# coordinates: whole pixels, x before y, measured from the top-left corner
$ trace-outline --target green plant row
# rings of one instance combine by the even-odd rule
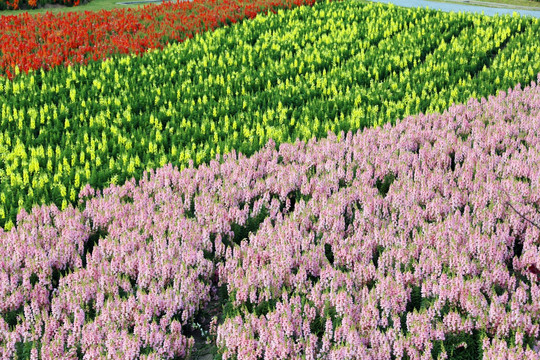
[[[197,165],[235,149],[250,156],[272,138],[277,144],[326,136],[328,131],[347,131],[394,121],[406,115],[443,110],[453,103],[466,101],[470,96],[487,96],[521,83],[529,83],[540,70],[540,34],[538,20],[518,17],[484,17],[480,15],[447,13],[421,9],[408,9],[380,4],[343,1],[282,11],[199,35],[188,41],[145,54],[93,63],[86,66],[31,73],[10,80],[0,79],[0,225],[8,229],[12,227],[18,212],[36,205],[53,203],[62,208],[77,202],[77,193],[86,184],[101,188],[134,177],[139,178],[144,170],[171,163],[183,169],[191,161]]]

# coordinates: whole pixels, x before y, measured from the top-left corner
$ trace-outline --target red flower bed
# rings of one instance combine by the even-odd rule
[[[182,41],[198,32],[214,29],[219,26],[232,23],[245,18],[253,18],[260,12],[272,11],[277,8],[287,8],[303,5],[312,5],[316,0],[195,0],[175,3],[165,3],[159,6],[148,6],[138,9],[116,9],[112,11],[87,12],[81,13],[71,12],[59,14],[31,15],[26,13],[16,16],[0,16],[0,75],[12,78],[20,71],[27,72],[32,69],[43,69],[47,70],[59,65],[84,64],[91,60],[101,60],[115,54],[142,53],[148,49],[161,48],[169,42]]]

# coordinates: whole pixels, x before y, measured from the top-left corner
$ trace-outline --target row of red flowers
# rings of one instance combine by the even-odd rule
[[[247,18],[253,18],[260,12],[274,11],[279,8],[290,8],[294,6],[312,5],[316,0],[196,0],[171,3],[164,3],[159,6],[151,5],[136,9],[116,9],[111,11],[87,12],[81,13],[71,12],[59,14],[29,15],[25,13],[17,16],[0,16],[0,76],[15,77],[19,71],[24,72],[39,69],[47,70],[59,65],[84,64],[90,61],[104,59],[116,54],[143,53],[148,49],[161,48],[169,42],[181,41],[199,32],[209,30]]]

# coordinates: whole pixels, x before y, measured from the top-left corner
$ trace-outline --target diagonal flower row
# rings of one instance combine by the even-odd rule
[[[20,73],[32,70],[47,70],[60,65],[86,64],[91,61],[102,60],[116,55],[129,54],[141,54],[149,49],[162,48],[171,42],[179,42],[191,37],[197,33],[210,30],[248,18],[252,18],[261,12],[274,11],[279,8],[289,8],[293,6],[312,5],[312,1],[294,0],[258,0],[254,1],[236,0],[195,0],[189,1],[166,2],[158,6],[147,6],[136,9],[116,9],[111,11],[87,12],[50,13],[34,15],[26,13],[15,16],[0,16],[0,76],[6,76],[11,79]]]
[[[329,135],[328,139],[276,146],[273,140],[250,158],[232,152],[197,168],[190,167],[180,171],[169,165],[146,174],[139,180],[97,191],[87,185],[79,195],[83,210],[43,206],[19,213],[17,226],[8,232],[0,231],[0,357],[28,353],[33,357],[148,359],[184,357],[192,350],[193,339],[187,335],[191,320],[216,292],[216,286],[227,286],[225,320],[217,328],[217,344],[224,358],[386,359],[390,357],[420,359],[455,357],[532,359],[539,357],[533,349],[540,334],[540,285],[534,269],[540,268],[539,246],[540,230],[531,223],[540,224],[540,89],[535,83],[523,90],[519,87],[491,98],[452,107],[441,115],[421,115],[354,134]]]

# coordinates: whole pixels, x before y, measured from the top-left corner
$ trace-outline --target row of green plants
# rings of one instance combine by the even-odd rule
[[[96,188],[122,183],[131,177],[139,178],[145,170],[171,163],[181,168],[206,162],[233,149],[250,156],[271,138],[278,144],[326,136],[329,130],[337,133],[385,123],[415,113],[442,111],[452,104],[466,101],[470,97],[485,97],[520,83],[529,83],[540,70],[540,25],[537,19],[514,17],[488,17],[470,14],[443,13],[424,9],[407,9],[389,5],[343,1],[281,11],[196,36],[190,40],[139,56],[116,58],[87,65],[32,72],[0,81],[0,225],[9,230],[14,225],[17,213],[23,208],[30,210],[34,205],[54,203],[63,209],[70,203],[76,203],[79,190],[87,183]]]

